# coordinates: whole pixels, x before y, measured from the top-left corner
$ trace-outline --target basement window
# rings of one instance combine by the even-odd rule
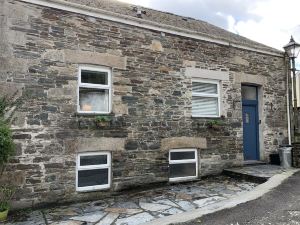
[[[92,191],[97,190],[106,189],[110,188],[111,182],[111,154],[108,152],[103,152],[99,153],[82,153],[78,154],[77,159],[77,165],[76,188],[77,191]]]
[[[79,67],[78,84],[78,103],[77,110],[79,113],[94,114],[106,114],[110,113],[111,109],[111,70],[107,68],[102,67],[81,66]]]
[[[198,177],[198,163],[197,150],[195,149],[174,149],[169,151],[169,179],[171,182],[174,181],[182,181],[194,179]]]
[[[195,117],[219,117],[220,115],[220,100],[219,81],[214,80],[198,79],[194,79],[192,82],[192,116]]]

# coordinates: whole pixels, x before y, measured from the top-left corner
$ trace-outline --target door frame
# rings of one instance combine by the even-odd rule
[[[246,86],[255,87],[256,89],[256,100],[243,100],[242,98],[242,120],[244,123],[243,117],[243,107],[246,106],[253,106],[255,107],[256,121],[255,125],[256,137],[256,157],[258,161],[261,159],[260,144],[260,139],[259,126],[261,122],[259,115],[259,95],[258,88],[260,88],[256,85],[246,84],[242,84],[242,86]],[[244,135],[243,137],[243,155],[244,153]],[[243,125],[243,135],[244,133],[244,124]]]

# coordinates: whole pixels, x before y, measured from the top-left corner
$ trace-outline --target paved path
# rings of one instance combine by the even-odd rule
[[[240,168],[241,174],[245,174],[251,177],[259,172],[260,177],[266,178],[271,177],[267,182],[261,185],[252,182],[248,182],[234,179],[224,176],[212,177],[197,182],[193,182],[182,184],[175,184],[149,190],[129,193],[97,201],[76,204],[27,212],[15,215],[5,224],[10,225],[84,225],[128,225],[149,224],[147,225],[169,224],[181,221],[183,222],[213,212],[230,207],[259,198],[280,184],[287,178],[293,174],[298,170],[292,170],[286,171],[279,167],[267,165],[260,165],[249,168]],[[259,207],[250,205],[245,208],[236,211],[229,217],[229,212],[223,211],[219,214],[213,214],[220,217],[205,217],[187,224],[198,224],[239,225],[243,221],[252,221],[255,217],[255,213],[260,213],[264,212],[264,216],[269,215],[272,211],[271,207],[263,211]],[[289,210],[290,215],[295,217],[300,216],[300,210]],[[270,207],[278,203],[270,202]],[[260,224],[256,222],[246,224]],[[285,192],[290,191],[286,187]],[[282,192],[280,198],[284,198]],[[286,223],[292,225],[298,223]]]
[[[237,195],[253,190],[258,184],[244,181],[240,181],[224,176],[217,176],[197,182],[182,184],[176,184],[142,192],[134,193],[104,200],[59,207],[48,209],[34,211],[25,215],[26,217],[15,216],[16,220],[21,218],[21,221],[12,221],[6,225],[41,225],[45,224],[54,225],[81,225],[85,224],[90,225],[138,225],[164,217],[189,211],[222,201],[230,199]]]
[[[270,192],[258,199],[238,206],[234,208],[217,212],[203,217],[187,223],[182,223],[185,225],[300,225],[300,171],[287,180],[282,184]]]

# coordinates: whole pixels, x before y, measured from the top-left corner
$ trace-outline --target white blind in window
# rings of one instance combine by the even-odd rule
[[[207,116],[207,117],[211,116],[216,117],[214,116],[219,116],[219,96],[218,83],[216,82],[211,82],[213,81],[207,82],[193,81],[192,84],[192,115],[195,116]]]
[[[218,116],[218,110],[219,112],[218,105],[218,98],[212,97],[201,97],[196,96],[192,97],[192,113],[193,115],[210,116]]]
[[[211,83],[207,83],[193,82],[192,89],[193,92],[198,93],[214,94],[218,94],[217,84]]]

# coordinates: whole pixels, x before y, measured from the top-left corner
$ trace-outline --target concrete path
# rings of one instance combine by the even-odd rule
[[[231,209],[224,210],[219,212],[204,216],[187,223],[182,223],[186,225],[219,225],[300,225],[300,171],[283,182],[282,184],[260,198],[256,200],[245,203]]]

